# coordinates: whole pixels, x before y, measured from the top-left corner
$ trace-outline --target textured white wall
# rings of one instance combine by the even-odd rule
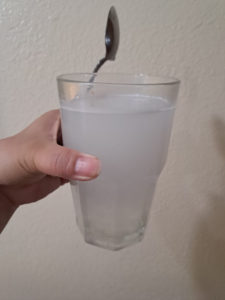
[[[68,185],[62,188],[43,201],[19,209],[0,238],[0,300],[89,300],[138,300],[199,300],[225,299],[225,37],[225,0],[219,0],[131,0],[35,0],[0,0],[0,136],[4,137],[21,129],[41,113],[58,106],[55,76],[61,73],[77,71],[91,71],[97,61],[104,53],[104,43],[103,38],[108,10],[112,3],[117,7],[121,28],[121,42],[116,62],[106,64],[103,71],[136,72],[155,74],[176,75],[182,82],[167,165],[162,173],[152,208],[150,220],[144,242],[116,253],[85,245],[75,223],[73,204]]]

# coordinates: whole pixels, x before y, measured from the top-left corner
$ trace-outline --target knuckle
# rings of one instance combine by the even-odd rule
[[[76,161],[76,156],[72,150],[68,149],[64,149],[64,150],[56,154],[52,161],[53,166],[52,166],[55,170],[57,175],[62,177],[65,178],[70,178],[74,172],[74,168]]]

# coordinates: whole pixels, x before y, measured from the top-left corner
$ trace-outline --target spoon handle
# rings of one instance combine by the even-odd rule
[[[96,74],[101,67],[107,60],[107,58],[105,57],[103,58],[102,58],[96,66],[93,71],[93,75],[91,77],[89,81],[89,83],[92,83],[94,80],[96,76]],[[90,86],[89,89],[90,91]]]
[[[107,58],[105,57],[103,58],[102,58],[96,66],[93,71],[93,73],[97,73],[101,66],[106,62]]]

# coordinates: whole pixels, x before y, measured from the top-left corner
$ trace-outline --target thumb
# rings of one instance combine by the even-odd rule
[[[75,150],[71,149],[55,144],[50,143],[42,150],[37,151],[34,160],[35,166],[38,171],[49,175],[60,177],[71,180],[89,180],[94,178],[98,176],[100,172],[100,161],[96,157],[86,154],[81,153]]]

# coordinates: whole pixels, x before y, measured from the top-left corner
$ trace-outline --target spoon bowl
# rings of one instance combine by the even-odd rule
[[[119,23],[117,14],[115,8],[112,6],[109,11],[107,21],[105,33],[105,44],[106,50],[105,57],[101,59],[94,69],[92,73],[97,73],[98,71],[107,60],[115,60],[119,44],[120,32],[119,27]],[[94,75],[90,80],[92,83],[95,77]]]

